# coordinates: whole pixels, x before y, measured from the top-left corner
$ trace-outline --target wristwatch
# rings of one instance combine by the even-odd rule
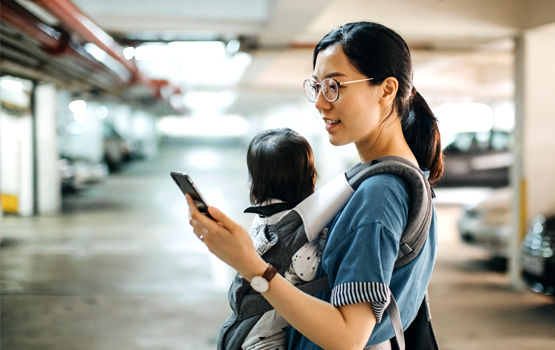
[[[267,268],[262,276],[256,276],[252,278],[251,283],[251,287],[256,291],[260,293],[268,292],[269,288],[269,283],[273,278],[276,275],[277,271],[271,264],[268,264],[268,268]]]

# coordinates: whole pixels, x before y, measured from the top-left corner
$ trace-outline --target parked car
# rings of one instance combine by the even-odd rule
[[[438,181],[437,186],[452,187],[472,186],[481,187],[504,187],[509,185],[509,169],[513,162],[513,158],[510,148],[512,138],[510,134],[504,131],[489,131],[487,132],[462,132],[455,135],[453,139],[444,150],[445,157],[444,162],[444,173],[441,179]]]
[[[511,188],[503,188],[493,193],[493,195],[475,205],[467,207],[457,221],[457,227],[461,238],[465,243],[483,248],[489,251],[493,257],[507,258],[511,231],[511,214],[510,210],[511,198]],[[555,296],[555,209],[545,215],[538,215],[529,222],[525,238],[523,242],[520,259],[523,272],[523,278],[533,291]]]
[[[523,270],[523,278],[533,291],[550,295],[555,295],[555,211],[545,215],[540,215],[536,217],[529,223],[524,241],[522,247],[521,263]]]
[[[98,163],[83,159],[76,159],[63,155],[61,155],[57,163],[62,185],[62,192],[72,192],[84,189],[101,182],[104,181],[108,173],[108,166],[104,163]]]
[[[131,156],[131,152],[130,147],[128,143],[114,128],[114,127],[104,122],[104,160],[108,166],[111,173],[118,170],[123,162],[130,160]]]
[[[503,188],[496,191],[489,197],[474,205],[465,207],[464,211],[457,221],[457,226],[460,237],[462,241],[470,245],[481,247],[489,251],[493,257],[500,257],[504,258],[508,257],[508,249],[511,232],[511,215],[510,211],[511,199],[511,188]]]

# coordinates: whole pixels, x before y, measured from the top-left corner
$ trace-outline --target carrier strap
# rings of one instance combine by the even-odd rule
[[[273,309],[273,308],[262,295],[251,288],[245,295],[243,302],[245,306],[241,310],[240,315],[240,319],[245,319],[262,314]],[[328,276],[297,286],[298,289],[308,294],[312,295],[330,289]]]
[[[394,267],[396,269],[406,265],[412,261],[418,254],[424,245],[426,240],[432,219],[433,212],[432,201],[433,195],[429,183],[418,167],[406,159],[395,156],[385,156],[366,163],[358,163],[345,173],[347,179],[350,186],[355,190],[361,185],[364,180],[374,175],[381,174],[388,174],[397,176],[407,181],[410,187],[410,202],[407,222],[399,244],[399,252]]]
[[[268,205],[262,206],[259,205],[247,207],[243,212],[246,213],[251,213],[260,215],[265,216],[270,216],[276,213],[291,209],[295,207],[295,205],[291,203],[282,202],[284,203],[276,203]]]
[[[299,286],[297,286],[297,288],[306,293],[312,295],[330,289],[328,276],[321,278],[307,283]]]
[[[313,295],[320,292],[330,289],[328,276],[320,278],[295,287],[307,294]],[[261,294],[252,289],[246,294],[250,295],[255,294]]]
[[[390,302],[385,311],[386,311],[392,323],[396,339],[398,344],[399,350],[405,350],[405,342],[402,325],[400,313],[395,299],[393,295],[390,290]]]

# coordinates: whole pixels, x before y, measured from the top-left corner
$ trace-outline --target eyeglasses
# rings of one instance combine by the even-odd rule
[[[339,97],[339,87],[342,85],[359,82],[366,81],[374,79],[372,78],[363,79],[345,82],[339,82],[332,78],[323,79],[321,83],[318,83],[311,79],[307,79],[303,82],[303,86],[307,97],[310,102],[315,102],[319,92],[321,90],[324,97],[328,102],[335,102]]]

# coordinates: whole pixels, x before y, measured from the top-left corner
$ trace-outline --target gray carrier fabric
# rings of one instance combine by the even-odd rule
[[[316,238],[319,234],[343,208],[354,192],[365,179],[377,174],[392,174],[405,179],[411,187],[411,199],[407,224],[401,238],[398,258],[395,264],[395,268],[406,265],[415,258],[422,248],[426,240],[432,219],[432,192],[428,182],[418,167],[403,158],[392,156],[387,156],[363,164],[359,163],[343,174],[339,175],[296,206],[276,224],[267,226],[265,233],[269,242],[276,243],[262,256],[266,262],[271,263],[282,276],[291,263],[293,254],[306,243]],[[273,308],[262,296],[251,288],[249,282],[237,274],[229,290],[228,297],[233,313],[222,325],[217,346],[218,350],[240,350],[245,338],[264,313]],[[400,317],[393,295],[390,295],[392,301],[386,310],[392,321],[400,350],[404,350],[404,340]],[[297,287],[310,295],[330,288],[327,277]]]
[[[403,158],[392,156],[386,156],[363,164],[359,163],[346,172],[346,176],[351,186],[356,189],[369,176],[383,173],[396,175],[402,177],[410,184],[411,190],[411,203],[409,209],[407,224],[401,238],[399,254],[395,264],[394,268],[398,268],[406,265],[416,257],[425,243],[425,239],[421,239],[422,235],[427,236],[430,227],[432,215],[432,191],[427,180],[416,166],[407,160]]]

